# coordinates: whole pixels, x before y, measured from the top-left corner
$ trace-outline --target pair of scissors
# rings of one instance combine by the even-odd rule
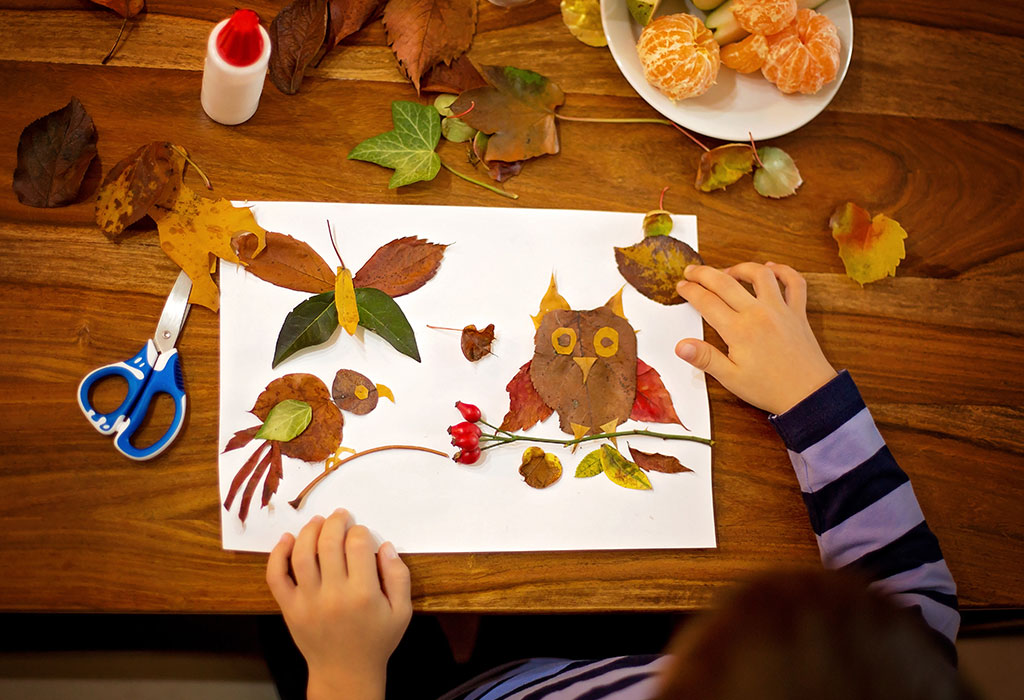
[[[165,450],[176,437],[182,426],[185,416],[186,400],[179,356],[175,345],[188,313],[191,280],[183,270],[179,275],[166,301],[154,335],[133,358],[101,367],[88,373],[79,385],[78,400],[81,409],[91,423],[103,435],[114,435],[114,446],[119,452],[132,459],[142,461],[155,457]],[[164,435],[148,447],[138,448],[131,444],[131,439],[140,426],[158,394],[167,394],[173,399],[175,407],[173,420]],[[127,394],[118,407],[109,413],[101,413],[92,406],[89,397],[90,390],[97,382],[112,377],[121,377],[128,382]]]

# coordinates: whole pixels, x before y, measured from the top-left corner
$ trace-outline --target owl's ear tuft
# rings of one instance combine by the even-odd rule
[[[622,295],[625,284],[618,290],[618,292],[609,299],[603,307],[611,310],[616,315],[627,320],[623,310]]]
[[[570,310],[570,306],[566,300],[558,293],[555,277],[552,272],[550,283],[547,291],[541,301],[537,315],[531,317],[535,326],[535,330],[539,328],[544,317],[549,311],[556,310]]]

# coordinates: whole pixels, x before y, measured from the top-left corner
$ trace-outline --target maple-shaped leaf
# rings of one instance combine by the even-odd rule
[[[336,46],[344,39],[360,29],[371,19],[384,4],[384,0],[329,0],[329,17],[327,39],[327,49]]]
[[[97,134],[93,121],[78,98],[73,97],[66,106],[37,119],[23,129],[19,140],[17,154],[17,164],[13,178],[13,188],[20,203],[34,207],[59,207],[73,202],[77,196],[88,168],[97,155]]]
[[[388,0],[384,13],[383,19],[388,41],[401,67],[419,93],[423,74],[440,62],[449,62],[468,51],[476,30],[478,8],[476,0]]]
[[[441,137],[439,113],[432,106],[404,101],[394,101],[392,105],[393,130],[370,138],[356,145],[348,155],[349,159],[371,162],[394,170],[388,186],[394,188],[420,181],[431,181],[440,170],[441,164],[439,157],[435,151]]]
[[[630,415],[630,419],[641,422],[672,423],[683,425],[675,412],[671,397],[664,385],[658,372],[638,358],[637,363],[637,387],[635,400]]]
[[[393,240],[380,247],[364,264],[354,276],[353,283],[356,288],[371,287],[378,289],[393,298],[407,294],[418,289],[435,276],[448,245],[437,244],[412,236],[408,236]]]
[[[524,478],[525,482],[533,488],[542,489],[547,487],[559,480],[562,474],[562,467],[560,461],[556,455],[546,452],[539,447],[529,447],[524,451],[519,472]]]
[[[506,388],[510,398],[510,407],[500,426],[502,430],[511,431],[527,430],[537,423],[545,420],[553,413],[553,409],[546,405],[535,388],[530,377],[531,362],[526,362],[508,384]]]
[[[239,258],[246,267],[246,271],[272,284],[289,289],[317,294],[334,290],[336,276],[323,258],[304,242],[285,234],[267,231],[266,248],[255,256],[258,240],[255,235],[247,234],[237,237],[234,243]]]
[[[145,0],[90,0],[94,3],[108,8],[114,11],[121,16],[127,18],[133,17],[143,10],[145,5]]]
[[[473,89],[463,93],[451,108],[457,115],[467,111],[461,118],[472,127],[490,135],[484,156],[485,161],[504,161],[509,163],[546,154],[558,154],[559,145],[554,113],[556,108],[564,103],[565,96],[559,86],[538,73],[509,66],[480,66],[481,74],[490,86]]]
[[[687,266],[693,264],[703,264],[702,257],[687,244],[667,235],[655,235],[646,237],[638,243],[624,248],[615,248],[615,257],[618,268],[623,277],[640,293],[650,299],[666,305],[682,304],[686,301],[676,292],[676,284],[684,278],[684,271]]]
[[[802,183],[802,178],[792,158],[784,150],[774,147],[763,147],[758,149],[759,166],[753,177],[754,189],[762,196],[773,198],[781,198],[792,195]]]
[[[657,453],[650,453],[641,451],[628,446],[630,455],[638,466],[645,471],[654,471],[664,473],[675,473],[692,472],[692,470],[684,466],[676,457]]]
[[[723,189],[737,181],[753,169],[754,159],[754,153],[752,147],[748,144],[731,143],[720,146],[703,153],[700,159],[696,176],[695,187],[704,192],[710,192],[719,189]]]
[[[422,92],[437,92],[457,95],[474,88],[485,87],[487,83],[467,55],[463,54],[453,60],[449,63],[441,62],[432,67],[423,77],[421,87]]]
[[[861,285],[882,279],[888,275],[895,276],[896,269],[905,256],[904,240],[908,234],[898,222],[883,214],[878,214],[872,220],[868,211],[849,201],[836,209],[830,220],[833,237],[839,245],[839,254],[844,264],[847,275]]]
[[[277,88],[285,94],[294,94],[298,91],[307,68],[316,57],[326,39],[328,13],[327,0],[293,0],[276,15],[268,30],[271,41],[271,54],[269,64],[269,76]]]
[[[97,194],[95,216],[97,223],[108,238],[117,241],[121,239],[127,227],[148,215],[158,206],[170,208],[178,196],[186,163],[185,150],[168,142],[154,142],[140,148],[114,166],[106,175]]]

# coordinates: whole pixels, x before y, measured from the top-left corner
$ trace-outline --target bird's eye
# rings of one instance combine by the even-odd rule
[[[552,345],[557,354],[568,355],[574,350],[577,340],[577,336],[575,330],[565,327],[559,327],[552,332],[551,339]]]
[[[604,358],[610,357],[616,354],[618,350],[619,336],[617,331],[613,328],[606,326],[598,330],[594,336],[594,350],[597,355]]]

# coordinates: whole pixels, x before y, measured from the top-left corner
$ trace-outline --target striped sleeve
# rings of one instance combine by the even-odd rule
[[[907,475],[899,468],[881,436],[850,375],[845,371],[786,413],[769,418],[788,448],[824,564],[827,568],[855,570],[871,578],[870,588],[886,595],[899,606],[917,608],[928,625],[940,634],[947,652],[955,659],[954,641],[960,624],[955,585],[936,538],[928,527]]]

